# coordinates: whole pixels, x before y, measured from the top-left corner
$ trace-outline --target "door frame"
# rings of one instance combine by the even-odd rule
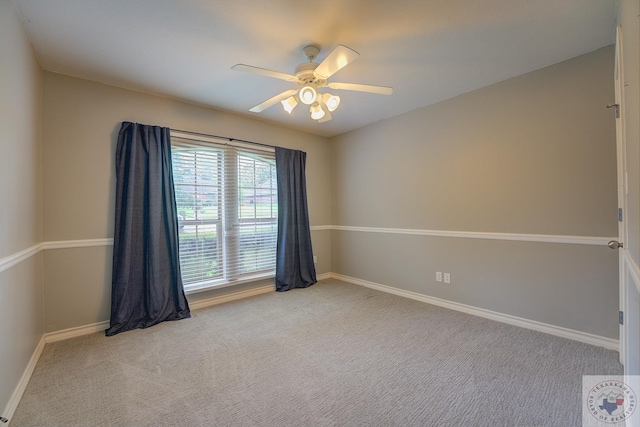
[[[618,219],[618,241],[624,244],[618,249],[619,261],[619,309],[623,317],[622,321],[619,326],[619,359],[621,364],[626,367],[628,363],[632,361],[635,355],[630,354],[631,349],[630,342],[633,324],[629,323],[631,311],[629,305],[629,283],[627,279],[630,272],[629,257],[628,247],[629,237],[627,220],[628,194],[629,189],[628,182],[626,140],[624,88],[625,84],[624,73],[622,26],[618,25],[616,29],[615,61],[614,78],[615,97],[617,168],[617,181],[618,207],[622,212]]]
[[[621,242],[627,242],[626,229],[624,218],[627,212],[626,207],[626,149],[626,143],[624,123],[624,85],[622,47],[622,28],[619,24],[616,29],[615,59],[614,74],[616,129],[617,173],[617,184],[618,208],[622,210],[622,218],[618,217],[618,240]],[[628,250],[623,246],[619,251],[619,311],[625,312],[627,300],[626,292],[626,264],[624,251]],[[627,348],[627,342],[626,329],[623,321],[619,326],[619,356],[620,362],[623,366],[627,358],[626,352]]]

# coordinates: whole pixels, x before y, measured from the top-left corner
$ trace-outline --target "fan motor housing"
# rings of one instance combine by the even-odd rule
[[[318,79],[315,75],[314,71],[319,64],[311,62],[307,62],[299,65],[296,67],[295,72],[296,77],[305,84],[321,84],[326,81]]]

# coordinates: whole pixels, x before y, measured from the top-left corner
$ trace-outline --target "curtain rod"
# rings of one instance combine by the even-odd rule
[[[215,135],[195,132],[176,129],[170,128],[171,131],[194,135],[199,136],[210,137],[229,140],[227,141],[231,142],[235,141],[238,142],[252,144],[265,147],[272,148],[276,148],[276,146],[257,142],[228,137],[224,136]]]

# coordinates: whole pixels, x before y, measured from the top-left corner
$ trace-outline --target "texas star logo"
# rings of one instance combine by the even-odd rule
[[[635,392],[626,383],[619,381],[611,380],[601,382],[592,387],[587,395],[587,405],[591,415],[601,422],[609,424],[616,424],[622,422],[630,417],[636,409],[637,402]]]

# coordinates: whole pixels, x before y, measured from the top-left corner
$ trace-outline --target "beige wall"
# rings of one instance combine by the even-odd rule
[[[19,21],[18,16],[10,0],[0,0],[0,153],[0,276],[0,369],[2,376],[0,383],[0,411],[5,409],[20,378],[43,333],[42,324],[42,256],[38,254],[16,264],[6,262],[18,253],[40,243],[42,238],[41,181],[41,71]]]
[[[617,235],[617,224],[610,211],[616,209],[615,152],[615,123],[611,111],[603,107],[613,99],[613,48],[608,48],[497,84],[345,134],[334,139],[334,220],[341,225],[470,231],[607,236]]]
[[[44,241],[59,241],[109,238],[113,236],[113,221],[115,197],[115,175],[114,160],[116,139],[122,120],[166,126],[177,129],[226,136],[307,151],[307,181],[311,226],[330,224],[330,145],[327,139],[244,117],[163,98],[52,73],[44,72],[44,79],[44,194]],[[54,331],[108,320],[109,297],[111,282],[110,247],[47,250],[45,256],[46,300],[45,331]],[[318,256],[318,274],[331,271],[328,231],[312,232],[314,251]],[[193,294],[188,298],[195,301],[203,295]]]
[[[4,0],[0,4],[2,8],[0,33],[2,41],[0,45],[0,119],[2,123],[0,130],[0,142],[2,146],[2,154],[0,158],[0,175],[2,202],[0,206],[0,227],[2,234],[0,241],[0,259],[40,242],[42,237],[41,196],[41,148],[40,144],[41,72],[11,2]]]
[[[345,226],[479,232],[612,237],[617,235],[616,151],[614,115],[604,107],[613,101],[613,47],[609,47],[333,138],[333,210],[335,224]],[[334,230],[332,240],[332,269],[336,273],[542,322],[613,338],[617,337],[618,288],[617,283],[617,254],[602,247],[588,247],[572,244],[509,242],[385,234]],[[435,271],[451,272],[452,284],[448,286],[435,282]]]

